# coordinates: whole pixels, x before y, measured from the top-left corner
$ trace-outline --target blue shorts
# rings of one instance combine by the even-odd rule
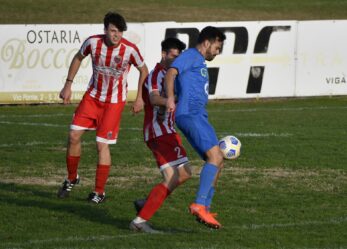
[[[206,152],[216,145],[217,147],[219,143],[214,129],[208,121],[207,115],[201,114],[199,115],[180,115],[175,118],[176,123],[178,127],[182,132],[192,146],[200,156],[204,160],[206,160]]]

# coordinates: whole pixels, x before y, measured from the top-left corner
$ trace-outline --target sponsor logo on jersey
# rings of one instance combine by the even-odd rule
[[[117,65],[118,64],[122,61],[122,57],[118,55],[114,57],[114,61]]]
[[[206,78],[208,74],[207,68],[201,68],[201,75]]]

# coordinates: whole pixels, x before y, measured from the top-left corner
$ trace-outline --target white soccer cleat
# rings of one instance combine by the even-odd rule
[[[136,222],[132,221],[129,226],[130,230],[138,232],[143,232],[145,233],[158,234],[163,232],[154,229],[147,223],[149,222],[134,223]]]

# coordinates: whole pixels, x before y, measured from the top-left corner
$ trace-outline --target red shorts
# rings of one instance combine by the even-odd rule
[[[117,141],[118,134],[120,126],[121,115],[124,108],[125,102],[119,103],[104,103],[92,98],[89,94],[85,94],[79,105],[76,110],[70,128],[72,130],[96,130],[96,141],[109,144],[115,144]]]
[[[186,152],[182,144],[180,136],[175,133],[161,136],[150,140],[146,142],[147,145],[151,150],[153,154],[156,159],[157,164],[161,171],[168,167],[184,165],[184,164],[188,163],[188,159],[186,155]]]

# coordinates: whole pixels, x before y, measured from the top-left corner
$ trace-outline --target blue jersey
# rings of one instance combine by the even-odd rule
[[[178,73],[175,82],[175,93],[178,99],[175,116],[186,115],[202,114],[206,113],[206,105],[208,101],[209,78],[206,64],[205,59],[201,54],[196,48],[190,48],[179,55],[171,65],[171,67],[177,69]]]

